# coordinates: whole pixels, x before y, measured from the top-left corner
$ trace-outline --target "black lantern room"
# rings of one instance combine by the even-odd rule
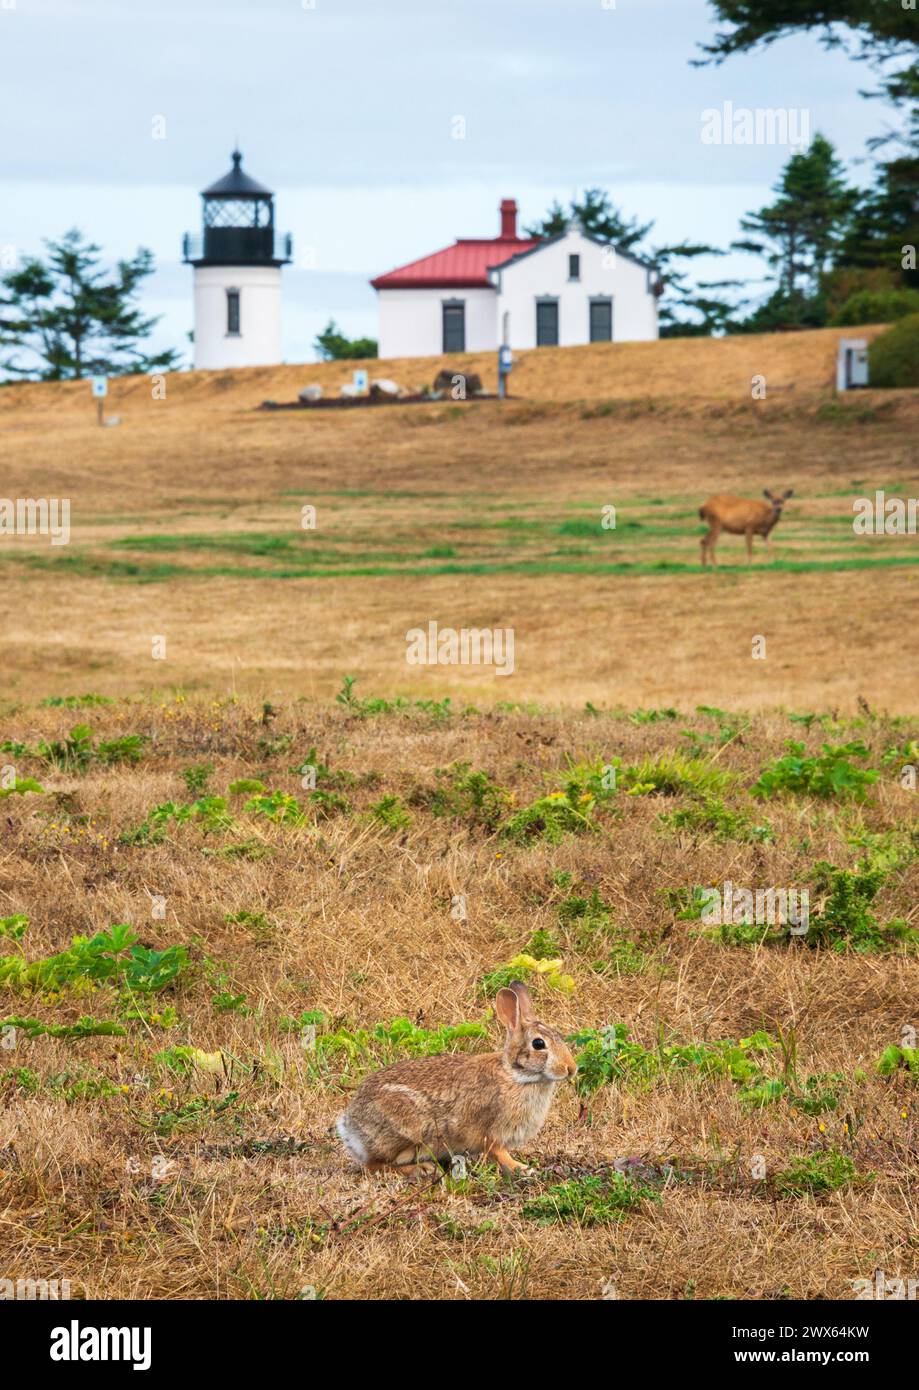
[[[274,193],[242,170],[242,154],[237,150],[232,153],[232,170],[203,191],[203,234],[199,236],[185,234],[183,241],[183,259],[195,266],[222,265],[251,266],[268,265],[279,266],[290,261],[292,256],[292,240],[289,234],[282,236],[274,230]]]

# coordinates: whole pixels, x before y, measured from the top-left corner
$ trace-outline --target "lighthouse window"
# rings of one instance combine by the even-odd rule
[[[236,289],[227,289],[227,334],[236,336],[240,335],[240,291]]]

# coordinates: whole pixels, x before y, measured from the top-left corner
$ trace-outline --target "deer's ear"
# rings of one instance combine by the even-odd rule
[[[763,494],[767,499],[772,500],[772,495],[769,489],[764,489]]]
[[[785,491],[784,496],[785,499],[792,497],[794,494],[794,489],[789,489]]]

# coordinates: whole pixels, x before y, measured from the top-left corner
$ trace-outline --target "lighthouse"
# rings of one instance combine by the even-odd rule
[[[291,235],[280,236],[274,229],[274,193],[242,170],[242,154],[237,150],[232,153],[232,169],[203,191],[202,235],[184,235],[183,260],[194,267],[194,368],[218,368],[271,365],[281,362],[281,267],[292,259]]]

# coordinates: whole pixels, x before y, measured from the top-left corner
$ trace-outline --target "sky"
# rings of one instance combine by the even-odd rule
[[[40,251],[42,241],[77,225],[115,260],[148,246],[158,267],[142,292],[144,311],[162,316],[153,341],[191,353],[192,270],[181,262],[181,234],[200,230],[200,190],[227,171],[237,141],[248,172],[276,191],[276,225],[294,236],[295,262],[283,272],[285,361],[313,361],[313,338],[332,317],[349,336],[376,336],[377,314],[369,278],[467,236],[496,235],[500,199],[516,197],[524,224],[587,186],[602,186],[625,212],[656,223],[652,239],[726,245],[737,236],[740,216],[765,204],[790,150],[777,144],[731,145],[703,141],[703,112],[724,107],[806,110],[810,128],[831,138],[858,183],[868,180],[864,143],[884,125],[883,107],[858,95],[871,79],[866,67],[801,35],[717,66],[691,66],[717,27],[707,0],[157,0],[0,0],[0,263]],[[760,275],[759,262],[738,255],[701,267],[702,273]]]

